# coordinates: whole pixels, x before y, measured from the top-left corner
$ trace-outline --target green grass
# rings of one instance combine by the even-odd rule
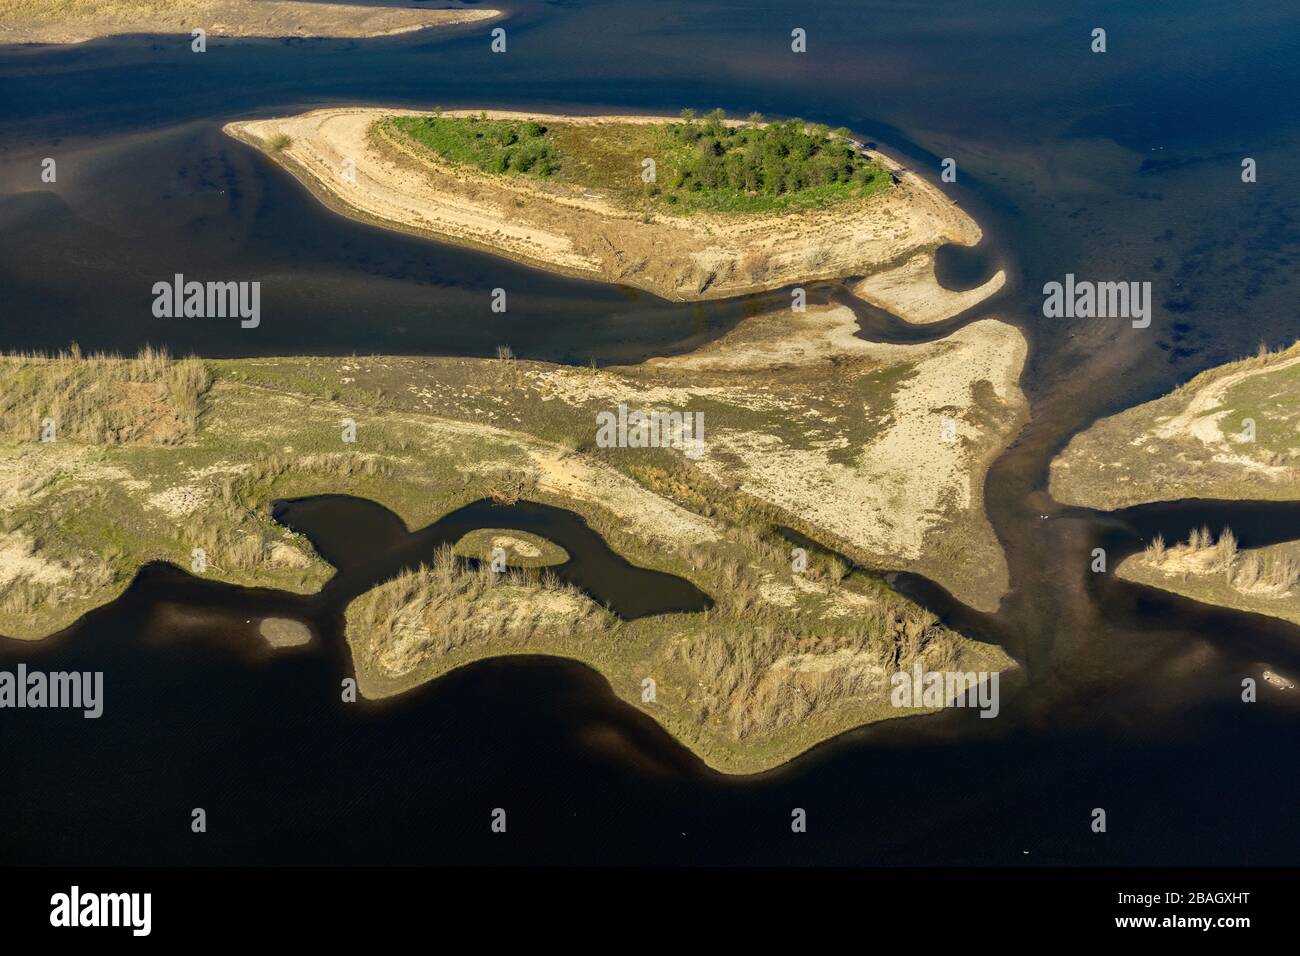
[[[890,173],[855,150],[845,131],[832,131],[797,120],[761,125],[755,122],[740,126],[726,125],[719,110],[704,119],[686,118],[679,122],[652,124],[624,123],[542,123],[474,117],[394,117],[386,120],[386,129],[426,147],[445,160],[489,173],[516,174],[609,193],[626,203],[645,208],[683,212],[704,211],[738,214],[771,213],[816,208],[872,194],[891,185]],[[642,181],[643,160],[655,160],[654,182]]]
[[[503,120],[489,120],[478,117],[425,117],[403,116],[389,119],[392,128],[454,163],[464,164],[488,173],[511,173],[547,177],[559,171],[560,166],[557,152],[545,126],[534,122]]]

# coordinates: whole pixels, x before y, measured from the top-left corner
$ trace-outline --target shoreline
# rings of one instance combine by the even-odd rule
[[[874,390],[862,393],[882,415],[898,401],[903,431],[845,418],[837,426],[894,450],[924,440],[896,465],[931,475],[945,472],[936,430],[905,410],[964,401],[953,389],[971,390],[971,422],[980,421],[998,388],[1005,392],[1000,428],[967,451],[942,445],[971,493],[963,521],[983,521],[979,451],[994,454],[1013,434],[1009,417],[1022,401],[1014,385],[1025,345],[1014,326],[991,338],[974,326],[952,341],[913,346],[876,346],[855,338],[848,308],[819,307],[792,323],[785,313],[754,318],[692,355],[600,371],[516,360],[391,357],[215,360],[198,429],[181,445],[19,446],[0,458],[0,471],[37,488],[24,506],[36,546],[12,541],[15,556],[33,572],[61,576],[101,535],[80,530],[87,507],[138,537],[120,540],[119,584],[131,579],[126,566],[142,555],[186,566],[195,534],[230,514],[261,515],[267,500],[323,493],[353,494],[381,504],[416,529],[504,485],[525,498],[575,511],[616,551],[640,566],[684,577],[723,605],[723,613],[661,614],[624,623],[595,641],[562,631],[531,636],[488,628],[476,642],[416,660],[416,666],[389,677],[369,666],[356,634],[345,633],[367,696],[387,697],[475,660],[538,651],[596,666],[618,696],[643,710],[711,767],[730,774],[769,771],[846,730],[923,710],[898,711],[880,694],[847,686],[804,718],[739,736],[727,716],[764,702],[723,703],[701,724],[699,695],[723,694],[681,654],[692,640],[722,640],[742,655],[766,646],[756,670],[772,694],[797,681],[864,680],[880,666],[860,638],[897,626],[937,635],[932,670],[1000,671],[1016,665],[1003,649],[953,633],[871,573],[792,573],[788,544],[753,536],[754,526],[801,509],[808,496],[786,500],[762,464],[741,463],[756,482],[748,492],[723,489],[707,467],[683,466],[670,449],[609,454],[590,447],[592,410],[622,400],[649,407],[711,401],[709,435],[723,455],[775,441],[819,471],[806,473],[816,491],[821,473],[871,489],[880,478],[848,471],[834,457],[839,437],[810,438],[762,393],[774,375],[789,383],[794,403],[824,393],[827,370],[837,368]],[[259,522],[212,544],[208,577],[249,577],[248,585],[281,587],[301,581],[310,594],[331,574],[318,555],[284,528]],[[260,533],[280,565],[229,563],[249,533]],[[926,531],[921,558],[945,559],[932,542],[958,540],[949,523]],[[1001,548],[993,535],[977,531],[984,543],[963,560],[981,573],[994,563],[984,548]],[[340,446],[336,422],[349,415],[359,422],[359,444]],[[659,707],[640,702],[640,681],[648,671],[659,680]],[[924,365],[900,383],[878,382],[880,372]],[[938,373],[954,360],[970,372],[968,383]],[[883,499],[870,507],[897,524],[904,518]],[[89,482],[108,497],[87,504],[83,489]],[[73,613],[68,607],[36,604],[41,614]],[[946,484],[930,490],[947,500]],[[880,534],[881,522],[860,527]]]
[[[1288,501],[1300,497],[1300,450],[1295,439],[1300,423],[1300,345],[1276,351],[1261,350],[1257,355],[1207,369],[1163,396],[1101,419],[1074,437],[1050,462],[1048,493],[1062,504],[1108,511],[1150,503],[1201,499],[1229,501]],[[1287,542],[1237,551],[1236,538],[1217,528],[1227,543],[1221,550],[1205,539],[1155,544],[1124,559],[1116,569],[1117,577],[1212,606],[1268,616],[1300,625],[1300,587],[1286,581],[1286,568],[1295,569],[1297,543]]]
[[[492,9],[454,8],[419,8],[407,6],[367,6],[296,0],[193,0],[188,3],[170,3],[155,11],[129,9],[120,13],[111,9],[112,3],[103,3],[104,12],[59,18],[58,13],[0,21],[0,44],[73,45],[110,37],[139,34],[189,36],[194,28],[203,28],[211,38],[371,39],[498,19],[504,12]]]
[[[1292,439],[1300,426],[1300,346],[1299,341],[1288,348],[1260,354],[1207,369],[1165,395],[1102,418],[1074,436],[1050,461],[1048,493],[1059,503],[1108,511],[1152,502],[1191,499],[1288,501],[1300,496],[1300,450]]]
[[[461,245],[566,276],[632,286],[675,302],[726,298],[850,275],[873,276],[930,254],[945,242],[974,246],[983,235],[979,225],[937,188],[874,148],[868,156],[903,181],[883,194],[798,212],[746,214],[647,212],[609,202],[602,195],[516,176],[490,175],[444,163],[403,143],[376,140],[370,125],[381,117],[432,115],[426,111],[364,107],[331,107],[288,117],[228,123],[223,132],[262,152],[306,186],[318,200],[337,213],[367,223],[421,237]],[[936,322],[926,314],[954,306],[947,300],[956,295],[964,311],[986,298],[1002,285],[997,276],[968,293],[946,293],[929,270],[913,268],[904,281],[918,307],[901,297],[902,319]],[[513,110],[449,110],[440,115],[590,126],[605,124],[664,124],[676,117],[617,114],[594,116],[563,115]],[[356,182],[348,186],[336,172],[346,158],[355,162]],[[274,150],[268,141],[283,132],[289,144]]]
[[[1272,617],[1300,626],[1300,541],[1293,540],[1252,547],[1241,547],[1230,527],[1224,526],[1216,538],[1208,524],[1191,533],[1186,541],[1167,543],[1159,535],[1145,549],[1125,557],[1116,568],[1118,578],[1185,597],[1203,604]]]

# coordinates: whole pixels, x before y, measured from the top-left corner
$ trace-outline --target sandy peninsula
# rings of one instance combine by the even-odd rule
[[[943,321],[974,307],[997,292],[1006,284],[1005,270],[998,270],[986,282],[969,290],[951,291],[942,287],[935,279],[933,252],[926,250],[917,253],[898,265],[882,269],[853,283],[849,290],[856,296],[914,324],[928,324]]]
[[[0,0],[0,43],[72,44],[107,36],[127,34],[188,34],[200,27],[213,37],[277,37],[373,38],[437,27],[487,20],[500,16],[499,10],[466,8],[434,9],[394,6],[368,6],[294,0]]]
[[[1300,497],[1300,345],[1280,351],[1267,352],[1206,371],[1165,396],[1101,420],[1075,437],[1051,464],[1050,492],[1061,502],[1108,510],[1149,502],[1189,498],[1263,500],[1286,500]]]
[[[943,243],[975,244],[981,237],[980,227],[935,187],[878,152],[869,156],[901,178],[898,184],[882,193],[817,209],[742,215],[696,212],[686,215],[630,207],[606,193],[514,176],[493,175],[450,162],[384,132],[376,123],[388,117],[433,115],[411,111],[371,108],[330,108],[295,116],[227,124],[225,132],[264,151],[309,186],[321,200],[344,215],[415,234],[468,245],[554,271],[634,286],[675,301],[719,298],[815,280],[892,271],[890,301],[905,312],[918,301],[921,320],[932,321],[936,311],[966,307],[994,292],[999,281],[950,303],[921,259]],[[640,116],[573,117],[498,111],[448,111],[438,116],[468,116],[594,127],[674,122],[673,118]],[[348,160],[355,168],[354,182],[340,174]],[[913,263],[904,274],[897,271],[902,263]]]

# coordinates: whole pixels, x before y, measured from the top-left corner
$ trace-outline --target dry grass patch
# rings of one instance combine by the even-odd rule
[[[147,444],[172,445],[188,439],[195,430],[201,397],[212,382],[206,366],[197,358],[173,359],[165,349],[144,348],[133,358],[102,354],[83,355],[75,345],[70,351],[53,354],[8,354],[0,357],[0,441],[52,440],[101,445]]]
[[[1261,548],[1241,550],[1231,529],[1225,528],[1217,539],[1207,526],[1192,531],[1186,541],[1169,546],[1159,535],[1141,553],[1128,557],[1117,570],[1121,577],[1167,590],[1207,603],[1274,616],[1300,624],[1300,542],[1288,542]]]

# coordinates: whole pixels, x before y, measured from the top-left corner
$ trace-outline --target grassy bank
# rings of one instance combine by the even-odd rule
[[[1063,502],[1110,510],[1140,503],[1188,498],[1286,500],[1300,495],[1300,345],[1280,351],[1261,350],[1257,355],[1206,371],[1164,397],[1101,420],[1076,437],[1051,464],[1051,495]]]
[[[842,585],[857,601],[853,619],[802,616],[764,602],[747,582],[750,572],[733,564],[728,572],[738,594],[721,590],[717,607],[705,614],[667,615],[622,622],[579,593],[542,574],[466,569],[446,550],[430,564],[377,587],[351,604],[345,621],[360,684],[367,696],[388,696],[415,687],[476,659],[513,654],[552,654],[580,660],[604,674],[620,697],[642,708],[717,769],[735,773],[756,772],[781,764],[823,740],[862,724],[907,714],[888,703],[888,674],[920,662],[925,670],[998,671],[1010,663],[998,649],[966,641],[876,582],[864,578]]]

